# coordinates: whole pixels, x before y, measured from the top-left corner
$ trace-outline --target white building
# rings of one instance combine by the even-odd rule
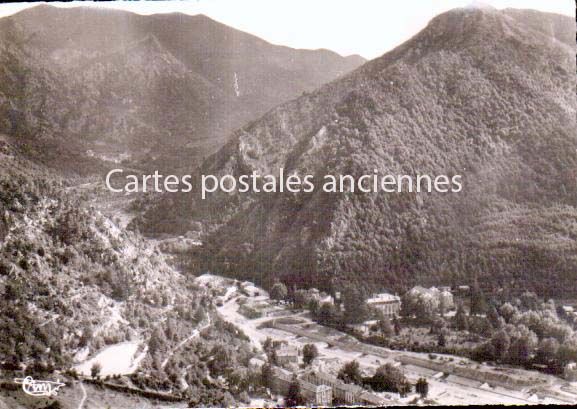
[[[562,306],[562,308],[564,312],[567,316],[573,316],[575,314],[575,310],[573,306]]]
[[[266,361],[265,360],[258,357],[254,357],[249,360],[249,369],[256,370],[260,370],[266,363]]]
[[[256,297],[260,295],[260,288],[256,287],[254,283],[248,281],[244,281],[240,286],[243,292],[249,296],[250,297]]]
[[[439,308],[442,302],[444,306],[445,312],[450,309],[455,307],[453,295],[448,287],[441,287],[440,289],[435,287],[427,288],[429,289],[419,286],[417,286],[412,288],[409,292],[409,294],[415,297],[421,297],[430,300],[435,309]]]
[[[577,363],[573,362],[568,364],[567,364],[564,371],[564,377],[567,381],[572,382],[577,382]]]
[[[295,347],[283,345],[280,349],[276,350],[277,361],[279,365],[286,366],[292,364],[298,364],[299,360],[299,350]]]
[[[391,294],[385,293],[376,294],[372,297],[366,300],[366,302],[369,306],[374,308],[380,311],[387,317],[393,317],[397,315],[399,311],[401,306],[401,302],[400,297]]]

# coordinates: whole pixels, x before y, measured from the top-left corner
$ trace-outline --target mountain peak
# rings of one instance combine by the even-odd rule
[[[570,18],[565,16],[531,10],[520,10],[514,9],[498,10],[492,7],[485,7],[478,5],[452,9],[433,18],[423,30],[391,53],[397,58],[405,50],[422,50],[428,52],[442,50],[466,50],[484,53],[483,48],[490,47],[502,49],[508,48],[517,48],[519,43],[534,46],[547,47],[553,40],[557,40],[561,43],[574,47],[575,22]],[[386,60],[391,58],[385,54]]]
[[[491,10],[496,11],[496,8],[484,2],[476,0],[473,0],[469,5],[465,6],[465,9],[482,10]]]
[[[526,254],[543,254],[555,261],[563,258],[562,244],[568,241],[559,222],[558,228],[545,221],[545,213],[570,220],[574,215],[563,216],[548,209],[549,204],[574,204],[575,126],[574,53],[535,31],[520,18],[514,19],[499,10],[480,8],[460,8],[437,16],[422,32],[398,48],[322,88],[278,107],[239,131],[224,149],[204,162],[200,173],[217,175],[275,174],[279,168],[322,179],[324,175],[368,175],[375,169],[391,175],[461,175],[466,186],[459,195],[425,194],[328,194],[320,189],[303,195],[214,195],[202,201],[183,195],[170,214],[179,219],[178,234],[186,233],[186,215],[215,224],[206,237],[206,254],[215,259],[239,259],[240,268],[279,277],[288,284],[310,282],[311,287],[324,284],[328,275],[337,283],[352,282],[368,288],[385,283],[404,288],[432,278],[438,281],[451,279],[443,272],[460,269],[461,256],[447,255],[446,249],[463,248],[470,260],[491,260],[493,268],[484,271],[488,280],[506,282],[512,277],[558,279],[540,270],[529,271],[523,261]],[[167,213],[162,203],[148,214],[149,226],[160,226]],[[554,289],[560,294],[576,284],[568,280],[573,265],[562,273],[568,278]],[[519,237],[537,226],[544,236],[519,241]],[[545,246],[543,237],[561,237],[558,241]],[[216,219],[213,208],[225,209]],[[239,256],[238,248],[251,249]]]

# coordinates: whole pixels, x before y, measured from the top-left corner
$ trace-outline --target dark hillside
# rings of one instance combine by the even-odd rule
[[[127,12],[78,7],[65,9],[48,6],[37,6],[0,20],[0,93],[0,131],[16,138],[29,148],[24,153],[55,168],[78,172],[85,161],[100,161],[100,168],[108,168],[120,163],[142,169],[160,169],[164,171],[191,171],[206,157],[221,147],[230,132],[275,106],[347,73],[364,62],[360,57],[342,57],[327,50],[298,50],[274,45],[205,17],[174,14],[143,16]],[[99,168],[89,167],[85,173],[102,172]],[[67,156],[70,161],[58,161]]]
[[[262,195],[213,195],[203,202],[192,197],[170,197],[148,212],[144,225],[150,232],[169,231],[183,233],[204,220],[205,251],[196,263],[237,275],[270,277],[279,276],[286,281],[328,286],[351,280],[372,291],[376,288],[401,289],[416,283],[447,284],[469,283],[473,275],[492,289],[508,286],[558,294],[577,291],[576,159],[577,138],[575,118],[575,50],[564,42],[575,29],[569,18],[533,12],[457,9],[439,16],[408,42],[341,79],[278,108],[236,132],[226,147],[203,163],[203,173],[224,174],[277,173],[280,166],[303,174],[323,175],[327,173],[361,175],[377,169],[383,174],[463,175],[464,191],[457,194],[392,194],[326,193]],[[560,21],[554,32],[544,30],[540,21]]]

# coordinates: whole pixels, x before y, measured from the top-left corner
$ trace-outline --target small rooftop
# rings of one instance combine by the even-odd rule
[[[400,301],[400,297],[387,293],[381,293],[379,294],[375,294],[370,298],[366,300],[367,303],[372,304],[388,302],[393,302]]]

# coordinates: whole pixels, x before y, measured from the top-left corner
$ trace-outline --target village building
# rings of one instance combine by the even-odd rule
[[[336,389],[338,393],[337,396],[348,405],[358,403],[362,403],[360,398],[363,393],[365,393],[364,389],[357,385],[344,383],[337,385]]]
[[[317,385],[310,382],[305,379],[298,379],[300,390],[302,395],[310,406],[330,406],[333,402],[333,391],[331,387],[326,385]],[[282,368],[277,367],[273,367],[273,371],[272,388],[275,393],[278,393],[286,396],[294,377],[293,373]]]
[[[363,405],[369,406],[380,407],[384,405],[386,401],[386,400],[374,394],[364,391],[359,397],[359,403]]]
[[[319,304],[320,305],[327,304],[334,305],[335,303],[335,302],[334,298],[330,295],[323,294],[321,295],[325,295],[320,299]]]
[[[335,302],[333,297],[330,295],[315,288],[312,288],[307,291],[307,301],[313,300],[315,301],[320,305],[327,303],[328,304],[334,305]]]
[[[276,351],[277,363],[283,366],[287,366],[291,364],[298,364],[299,360],[299,352],[297,348],[289,346],[284,345]]]
[[[381,406],[385,403],[385,399],[366,391],[360,386],[346,383],[334,376],[321,371],[310,370],[303,375],[303,380],[316,385],[324,385],[331,388],[333,398],[348,405],[360,404],[374,406]]]
[[[577,382],[577,363],[573,362],[568,364],[567,364],[564,370],[564,378],[570,382]]]
[[[258,287],[256,287],[254,283],[248,281],[244,281],[240,286],[240,287],[242,291],[243,292],[250,297],[256,297],[260,295],[260,291]]]
[[[319,407],[332,405],[333,401],[332,388],[328,386],[324,385],[315,385],[305,381],[300,380],[299,384],[301,388],[301,393],[306,400],[313,405]]]
[[[397,316],[401,307],[401,302],[400,297],[391,294],[385,293],[376,294],[372,297],[366,300],[366,302],[369,306],[374,308],[382,312],[385,317],[389,317],[391,318]]]
[[[566,305],[561,307],[566,316],[569,317],[576,315],[575,308],[572,306],[568,306]]]
[[[455,307],[454,299],[453,295],[448,287],[435,288],[437,287],[425,288],[420,286],[416,286],[409,290],[408,294],[414,297],[419,297],[430,301],[435,309],[438,309],[443,304],[445,311],[451,309]]]
[[[258,357],[254,357],[249,360],[249,369],[256,370],[260,370],[266,363],[266,361],[265,360]]]

